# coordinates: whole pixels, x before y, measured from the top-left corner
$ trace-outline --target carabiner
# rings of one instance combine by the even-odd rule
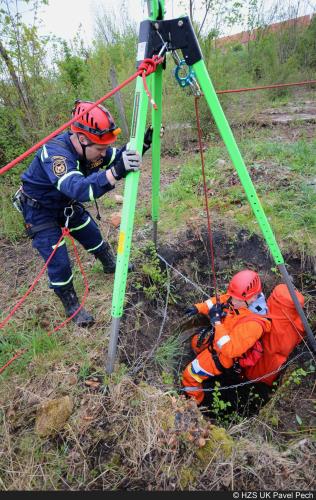
[[[69,220],[73,215],[74,213],[74,209],[72,205],[71,206],[65,207],[64,210],[64,215],[66,219],[65,226],[65,228],[68,228]]]

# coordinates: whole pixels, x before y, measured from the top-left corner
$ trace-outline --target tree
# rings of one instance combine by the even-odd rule
[[[112,88],[118,87],[119,81],[118,83],[117,71],[118,61],[115,56],[117,45],[124,43],[125,38],[135,35],[135,27],[127,21],[128,16],[120,16],[119,22],[114,12],[107,9],[104,6],[100,9],[98,9],[98,14],[96,18],[96,32],[98,39],[103,41],[110,53],[109,77]],[[121,92],[117,92],[114,96],[115,102],[120,119],[120,125],[125,136],[128,137],[129,131],[123,97]],[[117,10],[121,13],[126,11],[126,3],[123,1]]]
[[[2,71],[1,86],[1,97],[7,105],[17,106],[24,110],[25,117],[29,124],[34,125],[34,111],[33,86],[34,80],[40,77],[41,72],[40,68],[44,57],[43,42],[39,37],[36,26],[37,15],[38,9],[41,4],[46,4],[48,0],[36,0],[31,3],[30,0],[19,1],[7,0],[0,0],[0,62]],[[33,25],[28,25],[22,21],[21,8],[25,9],[28,8],[33,14]],[[10,86],[12,85],[11,92],[7,93]]]
[[[198,36],[204,33],[208,34],[210,31],[218,33],[218,37],[224,28],[228,28],[241,21],[242,15],[242,8],[245,3],[237,0],[227,0],[224,2],[221,0],[182,0],[181,4],[188,11],[191,22],[197,27],[197,32]]]

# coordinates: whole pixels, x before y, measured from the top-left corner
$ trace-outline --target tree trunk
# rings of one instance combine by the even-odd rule
[[[31,118],[31,114],[27,97],[25,96],[17,74],[16,73],[13,63],[6,49],[0,40],[0,55],[2,58],[8,70],[11,77],[13,83],[16,89],[20,99],[24,107],[29,114],[29,118]]]
[[[125,109],[121,93],[120,91],[113,95],[115,96],[114,97],[115,103],[117,108],[120,119],[120,127],[122,128],[123,132],[126,137],[129,137],[129,130],[126,118]],[[113,88],[114,88],[118,86],[118,82],[115,67],[111,65],[109,73],[112,87]]]

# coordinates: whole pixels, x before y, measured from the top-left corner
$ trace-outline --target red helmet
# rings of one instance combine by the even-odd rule
[[[233,276],[229,284],[228,288],[227,293],[234,298],[241,300],[246,301],[258,294],[262,291],[262,287],[259,275],[254,271],[248,269],[239,272]]]
[[[108,110],[101,105],[97,105],[97,106],[82,116],[76,121],[72,123],[71,128],[72,132],[82,133],[94,143],[99,144],[110,144],[116,141],[117,137],[121,132],[121,129],[116,126],[112,117]],[[90,101],[75,100],[75,106],[72,111],[72,116],[74,117],[80,114],[93,103]]]

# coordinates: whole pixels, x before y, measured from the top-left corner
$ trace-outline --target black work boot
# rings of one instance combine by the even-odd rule
[[[55,294],[58,296],[64,306],[67,317],[70,317],[80,306],[76,293],[72,283],[54,290]],[[95,320],[91,314],[87,312],[84,308],[81,308],[77,314],[71,319],[77,326],[82,327],[88,327],[92,326]]]
[[[94,254],[95,258],[99,260],[102,264],[104,273],[111,274],[115,272],[116,264],[115,256],[114,255],[110,246],[107,242],[103,242],[103,244],[101,247],[100,251]]]
[[[104,273],[108,274],[112,274],[115,272],[116,264],[116,260],[114,255],[110,246],[107,242],[104,242],[102,246],[100,251],[94,254],[95,258],[99,260],[102,264]],[[128,266],[128,270],[129,272],[134,270],[134,268],[133,264],[129,264]]]

